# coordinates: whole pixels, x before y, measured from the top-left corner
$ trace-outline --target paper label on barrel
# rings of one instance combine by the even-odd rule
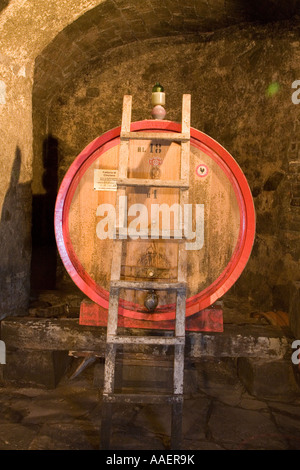
[[[95,169],[94,172],[94,190],[101,191],[117,191],[117,184],[116,180],[118,177],[118,170],[108,169]]]

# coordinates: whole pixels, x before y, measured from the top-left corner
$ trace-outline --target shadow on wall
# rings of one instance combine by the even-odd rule
[[[10,0],[0,0],[0,12],[6,8],[9,4]]]
[[[4,200],[1,214],[0,231],[0,319],[13,314],[24,314],[27,308],[30,287],[28,267],[30,262],[31,250],[30,217],[31,195],[31,182],[25,183],[19,183],[21,167],[21,151],[19,147],[16,147],[15,156],[11,174],[9,187]]]
[[[284,2],[281,0],[253,0],[249,1],[241,0],[225,0],[225,4],[227,1],[227,6],[230,6],[232,11],[239,11],[241,15],[247,20],[260,22],[265,24],[270,22],[283,20],[291,18],[300,12],[300,6],[298,0],[285,0]]]
[[[43,178],[43,185],[46,191],[44,194],[33,195],[32,206],[32,251],[31,274],[31,288],[34,290],[55,289],[56,285],[56,274],[57,254],[54,227],[54,211],[58,186],[58,141],[53,136],[49,135],[43,142],[43,165],[44,169]]]

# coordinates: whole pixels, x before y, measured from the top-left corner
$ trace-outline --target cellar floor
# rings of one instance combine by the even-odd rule
[[[258,399],[248,394],[236,375],[228,373],[229,368],[221,377],[212,376],[202,383],[198,392],[190,395],[185,399],[183,421],[183,450],[279,450],[300,449],[300,394],[288,398]],[[89,367],[76,378],[70,381],[70,377],[77,365],[75,360],[55,389],[47,390],[39,388],[18,388],[4,383],[0,388],[0,450],[96,450],[100,447],[99,428],[101,421],[101,402],[99,390],[95,384],[95,365]],[[111,448],[118,450],[163,450],[169,448],[170,425],[170,407],[159,405],[115,405],[113,419]]]
[[[274,357],[265,357],[268,376],[260,375],[256,387],[267,382],[270,390],[275,388],[274,396],[266,398],[251,396],[238,378],[236,358],[213,359],[212,363],[200,364],[187,374],[193,381],[187,384],[187,392],[184,403],[183,424],[183,450],[281,450],[300,449],[300,384],[290,393],[281,392],[283,379],[281,366],[274,369]],[[32,386],[28,387],[12,385],[12,382],[0,381],[0,450],[98,450],[100,443],[99,430],[101,422],[101,388],[103,380],[103,361],[91,365],[75,378],[71,379],[72,374],[76,371],[81,359],[72,357],[68,368],[55,388],[49,389]],[[170,425],[171,411],[170,406],[156,405],[118,405],[114,406],[111,449],[120,450],[168,450],[170,443]],[[228,299],[224,306],[224,323],[227,327],[242,326],[247,331],[246,325],[276,325],[280,329],[286,330],[286,317],[275,312],[262,316],[248,305],[233,297]],[[36,299],[35,309],[31,311],[31,318],[39,317],[41,308],[51,305],[65,306],[66,297],[50,291]],[[11,335],[17,335],[17,344],[21,339],[26,322],[14,325]],[[66,299],[77,315],[79,300],[76,296]],[[13,352],[15,346],[10,336],[7,344]],[[24,355],[24,366],[29,364]],[[259,353],[253,364],[260,359]],[[22,366],[18,372],[22,377]],[[289,357],[286,363],[290,367]],[[56,310],[52,313],[57,316]]]

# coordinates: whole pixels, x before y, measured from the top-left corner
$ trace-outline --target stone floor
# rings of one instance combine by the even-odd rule
[[[183,428],[184,439],[182,449],[187,450],[300,450],[300,393],[288,398],[258,399],[248,394],[234,373],[234,368],[221,361],[217,365],[225,373],[208,375],[200,377],[198,389],[186,397],[184,405]],[[99,428],[101,420],[101,401],[95,378],[96,364],[92,365],[76,378],[70,381],[71,375],[77,366],[75,358],[69,369],[56,388],[51,390],[36,388],[20,388],[7,384],[0,386],[0,450],[97,450],[99,446]],[[113,422],[112,449],[123,450],[164,450],[169,448],[170,424],[170,408],[159,405],[131,405],[115,405]]]

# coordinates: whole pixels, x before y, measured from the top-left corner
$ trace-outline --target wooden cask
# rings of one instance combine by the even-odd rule
[[[255,212],[251,193],[244,174],[232,156],[212,138],[191,127],[189,208],[178,216],[179,188],[158,187],[158,181],[180,180],[180,143],[155,140],[130,140],[130,150],[128,178],[153,179],[153,187],[126,187],[126,225],[130,235],[124,245],[121,270],[123,280],[154,281],[159,282],[177,280],[177,263],[178,243],[186,243],[188,266],[186,315],[190,316],[211,305],[233,285],[245,267],[251,252],[255,233]],[[108,305],[112,253],[116,242],[112,237],[119,237],[120,233],[113,230],[118,220],[118,211],[114,212],[117,198],[116,184],[120,138],[120,128],[116,128],[97,138],[83,150],[70,167],[61,185],[57,199],[55,213],[55,228],[58,249],[65,267],[76,285],[93,301],[105,309]],[[139,320],[161,321],[175,319],[175,293],[171,291],[158,291],[159,302],[154,312],[149,313],[144,304],[146,291],[123,290],[120,296],[120,315]],[[180,124],[168,121],[145,120],[131,124],[131,131],[156,132],[181,132]],[[170,227],[170,238],[153,238],[154,235]],[[186,236],[184,240],[174,238],[174,229],[179,238]],[[137,239],[134,234],[144,235]],[[189,230],[182,230],[189,225]]]

